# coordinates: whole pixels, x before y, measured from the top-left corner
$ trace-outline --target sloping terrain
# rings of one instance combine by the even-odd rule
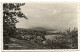
[[[13,50],[18,49],[16,50],[21,49],[39,49],[44,48],[42,46],[32,41],[23,40],[15,39],[14,37],[14,40],[10,42],[11,46],[10,45],[8,49],[12,50],[11,49]]]

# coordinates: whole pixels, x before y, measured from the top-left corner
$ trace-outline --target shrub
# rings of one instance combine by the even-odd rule
[[[78,30],[74,28],[74,29],[70,31],[70,29],[69,29],[65,31],[60,33],[62,35],[57,37],[56,38],[55,40],[46,40],[46,48],[53,49],[77,49],[78,47]]]

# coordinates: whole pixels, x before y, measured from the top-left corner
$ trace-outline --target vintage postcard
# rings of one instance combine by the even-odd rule
[[[78,13],[79,9],[78,11],[79,5],[78,7],[78,2],[28,2],[22,3],[16,2],[18,3],[12,2],[14,3],[2,3],[3,7],[2,8],[3,11],[2,12],[3,16],[2,14],[3,23],[2,21],[3,26],[1,27],[3,27],[2,32],[2,51],[15,51],[13,50],[17,51],[17,50],[21,51],[24,50],[22,51],[33,50],[49,50],[47,51],[52,50],[79,50],[79,41],[77,40],[79,40],[78,36],[79,38],[78,27]]]

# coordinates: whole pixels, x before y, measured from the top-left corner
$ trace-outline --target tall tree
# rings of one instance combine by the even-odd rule
[[[16,23],[20,22],[15,18],[18,17],[27,19],[25,15],[21,12],[21,10],[20,6],[22,6],[26,4],[24,3],[4,3],[3,6],[3,31],[4,43],[8,43],[9,41],[9,37],[15,36],[14,35],[14,34],[16,31]]]

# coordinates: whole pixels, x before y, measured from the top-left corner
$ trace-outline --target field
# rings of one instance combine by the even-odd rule
[[[35,41],[22,40],[14,38],[10,38],[11,41],[8,46],[8,49],[12,50],[25,49],[23,50],[28,49],[46,49],[46,45],[45,47],[43,43],[42,45],[38,43],[33,42]],[[54,37],[53,40],[55,40],[56,35],[51,36],[50,34],[50,36],[48,35],[44,36],[47,37],[45,38],[50,37],[46,40],[50,39],[51,41],[52,37]]]
[[[24,35],[25,33],[24,33],[20,35],[20,33],[16,33],[18,34],[16,38],[16,36],[9,39],[10,40],[8,44],[4,44],[6,48],[7,45],[7,49],[13,50],[17,49],[15,50],[22,49],[77,49],[78,47],[78,42],[77,44],[78,41],[77,36],[78,38],[77,34],[77,30],[73,29],[75,30],[69,31],[71,30],[68,30],[64,32],[59,32],[59,34],[51,34],[47,33],[49,34],[44,34],[42,35],[40,34],[36,36],[38,37],[33,36],[31,33],[31,36],[29,36],[30,34],[25,36]],[[45,39],[44,40],[43,36],[44,35]],[[25,37],[23,38],[22,39],[23,36]],[[26,31],[25,30],[25,32],[26,32]],[[31,32],[31,31],[30,30],[30,32]],[[32,32],[33,32],[33,31],[32,30]],[[28,33],[29,33],[29,32],[28,31]],[[38,33],[39,33],[39,32],[38,31]],[[32,38],[33,37],[35,38]]]

